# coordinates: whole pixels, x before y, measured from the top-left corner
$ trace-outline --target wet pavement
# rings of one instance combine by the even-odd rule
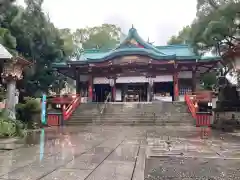
[[[50,128],[29,134],[27,138],[18,142],[14,149],[0,150],[0,180],[58,180],[144,180],[142,179],[151,180],[172,179],[176,180],[205,179],[240,179],[240,137],[230,134],[226,134],[212,131],[206,128],[202,129],[190,126],[147,126],[143,127],[127,126],[84,126],[78,127]]]

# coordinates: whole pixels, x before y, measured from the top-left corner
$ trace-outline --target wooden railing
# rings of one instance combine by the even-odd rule
[[[66,108],[65,105],[63,106],[62,111],[63,116],[63,120],[68,120],[69,118],[79,105],[81,101],[81,97],[80,95],[76,95],[75,99],[74,97],[71,103],[70,103]]]
[[[193,95],[189,94],[185,94],[185,101],[192,116],[195,120],[196,122],[196,126],[211,126],[211,122],[212,116],[211,112],[198,112],[198,102],[201,101],[207,101],[212,100],[212,97],[209,96],[209,92],[208,95],[204,93],[202,95],[199,91],[197,95],[197,93],[193,93]]]
[[[214,94],[214,92],[210,91],[196,91],[198,92],[194,92],[187,94],[190,95],[195,96],[196,101],[199,102],[207,102],[205,101],[211,102]]]

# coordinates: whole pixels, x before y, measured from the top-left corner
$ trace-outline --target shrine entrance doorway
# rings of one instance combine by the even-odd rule
[[[126,84],[126,88],[127,92],[126,90],[124,97],[124,101],[128,102],[132,102],[136,101],[134,102],[140,101],[138,102],[147,101],[147,95],[148,83],[129,83],[131,84]]]
[[[108,95],[111,91],[111,88],[109,84],[95,84],[94,87],[95,92],[94,93],[95,98],[94,98],[96,102],[104,102],[106,99]]]

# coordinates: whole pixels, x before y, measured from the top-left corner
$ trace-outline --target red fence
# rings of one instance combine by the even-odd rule
[[[52,113],[54,114],[48,114],[47,117],[47,125],[50,126],[59,126],[61,123],[61,118],[59,114],[58,114]]]
[[[196,121],[196,126],[200,127],[201,126],[211,126],[211,121],[212,117],[211,113],[207,112],[198,112],[198,102],[203,100],[203,99],[207,100],[212,100],[209,94],[202,94],[198,93],[200,94],[196,95],[185,94],[185,101],[192,116]]]

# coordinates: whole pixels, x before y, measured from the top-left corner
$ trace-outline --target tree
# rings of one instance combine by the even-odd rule
[[[0,44],[1,44],[12,54],[16,54],[16,38],[13,36],[12,35],[8,29],[4,28],[0,28]]]
[[[16,51],[23,56],[29,60],[34,62],[34,67],[24,73],[24,79],[23,83],[20,83],[25,90],[29,96],[38,94],[42,92],[47,92],[49,87],[53,84],[64,82],[64,78],[55,74],[51,66],[53,62],[66,60],[68,56],[70,56],[73,50],[72,46],[71,41],[66,31],[55,28],[48,17],[43,13],[41,8],[43,1],[41,0],[26,0],[27,7],[24,9],[18,6],[12,4],[8,7],[8,11],[5,11],[4,17],[4,21],[1,21],[1,27],[8,30],[7,32],[13,36],[16,40]]]
[[[226,49],[234,46],[235,36],[234,36],[236,32],[237,28],[236,23],[235,25],[234,20],[240,8],[240,0],[198,0],[197,9],[197,16],[191,25],[183,28],[183,30],[179,32],[178,36],[174,36],[169,40],[169,44],[177,44],[185,42],[192,45],[196,53],[200,54],[200,55],[205,53],[211,51],[219,55]]]
[[[239,11],[240,6],[240,2],[231,0],[227,1],[228,0],[217,1],[211,1],[216,3],[213,5],[208,2],[208,7],[212,7],[204,12],[200,7],[198,17],[192,25],[192,33],[193,31],[192,37],[194,44],[203,50],[213,50],[219,54],[226,48],[233,46],[235,39],[234,34],[236,33],[237,27],[234,21],[236,16]]]
[[[172,36],[168,42],[169,45],[180,44],[189,44],[191,41],[191,27],[189,26],[184,27],[180,32],[179,32],[177,36]]]
[[[65,55],[67,57],[71,56],[74,51],[76,50],[77,46],[74,42],[74,37],[72,33],[71,34],[71,30],[66,28],[67,29],[60,29],[59,32],[60,36],[63,41],[64,56]]]
[[[102,24],[104,25],[89,28],[79,29],[74,33],[74,39],[76,44],[81,44],[83,49],[102,48],[106,48],[104,49],[110,48],[114,48],[120,41],[121,29],[111,24]]]

